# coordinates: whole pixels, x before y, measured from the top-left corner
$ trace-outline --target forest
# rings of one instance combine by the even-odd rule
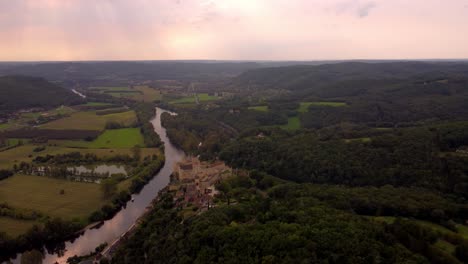
[[[90,87],[82,89],[94,103],[79,105],[76,110],[96,111],[94,119],[132,109],[134,117],[125,125],[112,120],[98,124],[102,129],[112,131],[124,128],[137,128],[145,147],[165,148],[150,123],[155,106],[172,111],[178,115],[162,114],[162,122],[172,143],[190,155],[209,162],[223,161],[234,170],[231,176],[217,183],[214,204],[203,210],[193,207],[181,208],[171,192],[163,192],[141,220],[133,233],[120,244],[111,260],[102,259],[101,263],[258,263],[468,263],[468,239],[468,79],[466,63],[444,62],[439,63],[411,62],[364,63],[358,62],[290,66],[264,63],[215,64],[205,65],[197,71],[190,71],[198,63],[108,63],[63,63],[44,65],[21,64],[6,70],[32,72],[68,86],[76,84]],[[34,158],[8,170],[0,170],[1,178],[11,181],[14,172],[27,172],[32,166],[107,161],[136,165],[128,183],[121,176],[102,181],[102,190],[111,198],[110,202],[94,210],[86,219],[89,223],[110,218],[130,200],[130,194],[139,192],[163,165],[165,159],[147,157],[138,164],[138,147],[124,155],[101,157],[77,151],[65,154],[50,154],[46,151],[51,147],[33,149]],[[13,240],[3,237],[0,246],[12,253],[47,241],[55,242],[80,226],[51,218],[43,221],[40,229],[33,229]],[[62,140],[74,137],[90,142],[102,132],[95,130],[49,129],[24,128],[0,133],[7,151],[7,139],[19,134],[24,139],[40,137],[49,140]],[[131,92],[129,87],[106,87],[107,93],[91,87],[103,83],[125,83],[149,78],[147,89],[156,89],[158,83],[169,84],[150,100],[137,100],[113,94],[112,90]],[[23,219],[43,219],[42,213],[31,210],[23,210],[4,204],[0,206],[1,215]],[[62,66],[76,69],[71,79],[63,75]],[[123,191],[115,187],[124,182],[127,189]],[[110,79],[106,77],[112,70],[116,75]],[[50,222],[55,221],[59,229],[53,229]],[[169,89],[174,82],[178,88]],[[173,80],[154,80],[165,77]]]
[[[467,241],[466,233],[468,186],[468,133],[466,64],[387,63],[379,64],[344,63],[335,65],[282,67],[251,70],[233,79],[230,88],[246,96],[233,96],[220,103],[172,109],[178,112],[177,116],[163,115],[163,123],[172,142],[186,151],[207,160],[221,159],[234,168],[249,172],[250,177],[237,176],[220,184],[217,205],[205,213],[187,218],[173,206],[171,196],[160,202],[135,235],[121,247],[113,263],[154,262],[163,259],[170,263],[297,263],[301,261],[323,263],[466,263]],[[273,90],[287,91],[284,95],[266,99],[253,96],[251,92],[264,89],[267,95]],[[286,126],[292,116],[299,119],[299,128],[289,130]]]
[[[44,79],[35,77],[19,76],[2,76],[0,79],[0,110],[1,112],[0,117],[4,114],[22,109],[35,108],[50,108],[62,105],[69,105],[78,104],[84,102],[81,98],[70,91],[47,81]]]

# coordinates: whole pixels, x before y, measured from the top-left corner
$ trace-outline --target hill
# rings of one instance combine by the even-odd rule
[[[280,109],[282,105],[293,103],[331,101],[346,103],[347,107],[326,108],[322,105],[310,104],[307,109],[303,109],[300,118],[303,126],[308,128],[325,127],[342,122],[363,123],[375,126],[399,126],[420,121],[433,120],[463,120],[468,118],[467,104],[468,100],[468,63],[447,63],[404,62],[372,63],[347,62],[343,63],[314,66],[305,65],[257,69],[245,72],[233,80],[230,86],[238,91],[263,91],[263,96],[274,95],[274,91],[282,91],[281,96],[273,97],[270,105]]]
[[[22,76],[4,76],[0,78],[0,111],[3,113],[26,108],[41,107],[45,108],[54,107],[65,104],[71,104],[80,103],[81,99],[72,92],[68,90],[47,81],[41,78]]]

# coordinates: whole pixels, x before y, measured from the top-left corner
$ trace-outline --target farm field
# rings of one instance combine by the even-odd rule
[[[136,86],[135,88],[136,90],[142,92],[138,94],[129,99],[132,99],[137,101],[146,102],[153,102],[157,100],[161,100],[162,96],[161,92],[158,90],[151,88],[147,86]]]
[[[281,128],[288,130],[296,130],[301,128],[301,125],[300,120],[298,116],[294,116],[296,117],[289,117],[288,119],[288,123],[286,125],[282,125]]]
[[[0,130],[9,130],[18,129],[24,127],[29,127],[31,122],[33,123],[41,118],[48,118],[53,117],[59,115],[68,115],[76,111],[72,108],[67,106],[63,106],[47,111],[37,112],[23,113],[19,114],[19,118],[15,119],[11,119],[8,123],[0,124]]]
[[[196,101],[197,101],[195,96],[187,96],[168,102],[171,104],[189,104],[196,103]],[[197,94],[199,102],[203,102],[212,101],[220,99],[220,97],[214,96],[212,96],[206,93],[199,93],[201,94]]]
[[[4,232],[9,236],[14,238],[28,231],[33,225],[38,224],[40,223],[36,221],[21,220],[7,217],[0,217],[0,232]]]
[[[86,153],[94,154],[100,158],[106,158],[117,155],[133,155],[132,148],[119,148],[97,149],[86,149],[88,148],[81,149],[66,147],[64,146],[71,141],[50,140],[50,144],[56,145],[58,146],[46,146],[45,151],[37,152],[32,151],[38,146],[30,144],[21,146],[0,152],[0,169],[5,169],[12,168],[14,164],[18,164],[21,162],[32,162],[33,159],[38,156],[63,154],[78,151],[83,154],[88,154]],[[155,148],[141,148],[141,154],[142,158],[155,154],[160,155],[161,153],[159,149]]]
[[[111,105],[110,103],[98,102],[87,102],[86,104],[78,105],[81,106],[104,106]]]
[[[0,130],[8,129],[11,125],[10,123],[2,123],[4,124],[0,124]]]
[[[50,122],[40,126],[40,128],[47,129],[70,129],[93,130],[104,130],[106,123],[111,121],[121,123],[126,126],[129,126],[136,122],[136,115],[134,111],[130,111],[119,113],[104,115],[96,115],[96,113],[92,111],[88,112],[79,112],[75,113],[68,117]]]
[[[78,148],[131,148],[137,145],[142,146],[144,145],[144,140],[139,128],[125,128],[123,129],[119,129],[107,130],[94,140],[90,142],[84,141],[73,141],[71,140],[67,141],[63,141],[60,143],[62,146]]]
[[[130,90],[130,88],[125,86],[101,86],[97,87],[91,87],[88,89],[92,90],[104,92],[105,91],[119,91]]]
[[[268,106],[252,106],[247,108],[250,110],[260,111],[263,112],[267,112],[269,111]]]
[[[212,96],[206,93],[199,93],[201,94],[197,94],[198,98],[200,102],[211,101],[220,99],[220,97],[214,96]]]
[[[106,202],[102,197],[102,192],[99,184],[77,182],[38,176],[16,175],[5,180],[0,181],[0,199],[15,208],[32,209],[43,213],[52,217],[59,217],[70,220],[74,218],[85,219],[94,211],[100,209]],[[61,189],[66,192],[62,195],[60,193]]]
[[[45,116],[62,115],[70,114],[76,111],[72,108],[67,106],[60,106],[55,109],[47,111],[38,112],[22,113],[21,116],[22,118],[31,119],[35,119],[41,116]]]
[[[89,89],[96,90],[100,92],[100,93],[112,95],[113,97],[120,98],[124,98],[142,102],[152,102],[156,100],[161,100],[161,92],[156,89],[151,88],[147,86],[136,86],[132,88],[130,87],[93,87]]]

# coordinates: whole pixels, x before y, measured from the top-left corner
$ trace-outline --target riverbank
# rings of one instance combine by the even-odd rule
[[[160,125],[160,117],[161,113],[166,111],[162,109],[157,109],[156,114],[151,121],[152,127],[164,143],[164,149],[165,161],[158,170],[158,173],[149,173],[151,177],[145,177],[148,182],[145,186],[144,181],[139,181],[134,186],[141,190],[139,193],[131,196],[132,202],[125,203],[121,210],[118,210],[112,218],[106,221],[98,228],[90,229],[86,229],[82,235],[71,241],[64,242],[61,248],[65,248],[65,251],[47,253],[44,256],[44,263],[66,263],[68,258],[77,255],[86,255],[94,251],[96,247],[104,243],[110,243],[127,231],[144,211],[154,198],[158,191],[165,187],[169,182],[169,177],[172,172],[173,165],[181,159],[185,155],[181,151],[177,149],[172,145],[167,137],[165,129]],[[11,261],[14,263],[20,263],[21,255],[19,255]]]
[[[111,260],[117,249],[134,234],[152,211],[161,201],[162,197],[167,197],[167,193],[173,198],[174,204],[174,208],[178,208],[183,214],[185,218],[189,215],[183,212],[192,212],[190,214],[196,214],[201,213],[213,207],[214,207],[214,197],[219,193],[214,186],[232,175],[232,169],[220,161],[212,162],[201,162],[198,158],[192,157],[182,160],[174,165],[174,171],[171,177],[170,182],[165,188],[161,189],[148,207],[146,207],[145,211],[125,233],[115,240],[99,254],[95,257],[94,261],[99,261],[103,259]]]

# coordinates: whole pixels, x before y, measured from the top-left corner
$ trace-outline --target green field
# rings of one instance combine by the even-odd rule
[[[5,130],[11,127],[12,124],[8,123],[2,123],[4,124],[0,124],[0,130]]]
[[[183,97],[175,100],[170,101],[171,104],[191,104],[196,103],[196,101],[195,96],[185,96],[187,97]]]
[[[46,146],[46,150],[39,152],[34,152],[33,149],[37,147],[36,145],[28,144],[0,152],[0,169],[12,168],[14,164],[18,164],[23,161],[30,163],[35,157],[39,156],[63,154],[78,151],[83,154],[87,154],[88,153],[97,155],[100,158],[106,158],[117,155],[133,155],[132,148],[120,148],[98,149],[79,149],[67,147],[65,146],[82,142],[80,141],[72,141],[52,140],[48,143],[57,146]],[[148,156],[155,154],[160,154],[160,150],[155,148],[142,148],[141,151],[142,158]],[[84,143],[91,143],[89,142],[83,142]]]
[[[78,148],[131,148],[137,145],[144,146],[144,140],[139,128],[123,128],[125,129],[104,130],[106,131],[93,141],[89,142],[85,141],[71,141],[73,140],[66,141],[62,141],[61,144],[62,146]]]
[[[315,106],[334,107],[342,107],[347,105],[346,103],[342,102],[300,102],[300,105],[297,111],[301,113],[309,112],[308,111],[310,106]]]
[[[55,117],[58,115],[62,115],[62,116],[71,114],[76,111],[72,108],[67,106],[62,106],[55,109],[39,112],[23,113],[19,114],[19,118],[15,119],[10,119],[8,123],[0,124],[0,130],[7,130],[19,129],[25,127],[31,127],[30,122],[34,122],[41,118],[48,118]]]
[[[216,96],[212,96],[206,93],[199,93],[201,94],[197,94],[198,98],[200,102],[209,101],[217,100],[220,98]]]
[[[99,91],[100,93],[112,95],[114,97],[121,98],[125,98],[137,101],[144,102],[153,102],[161,99],[161,92],[148,86],[136,86],[132,88],[130,87],[91,87],[90,89]]]
[[[39,224],[39,223],[35,221],[31,221],[15,219],[7,217],[0,217],[0,232],[4,232],[11,237],[16,237],[20,235],[25,233],[27,231],[35,224]]]
[[[195,95],[191,96],[188,96],[173,100],[168,103],[175,104],[189,104],[196,103],[196,99]],[[199,93],[201,94],[197,94],[199,102],[204,102],[216,100],[220,99],[220,98],[216,96],[212,96],[206,93]]]
[[[123,129],[107,130],[95,140],[91,144],[91,148],[130,148],[138,145],[142,147],[144,144],[144,140],[139,128],[125,128]]]
[[[124,86],[118,86],[114,87],[108,86],[101,86],[99,87],[91,87],[88,89],[92,90],[105,91],[116,91],[127,90],[131,90],[130,87]]]
[[[286,125],[282,125],[281,128],[288,130],[296,130],[301,128],[301,125],[300,120],[298,116],[294,116],[296,117],[289,117],[288,119],[288,123]]]
[[[59,217],[70,220],[74,218],[86,219],[92,212],[101,208],[106,202],[102,197],[102,193],[99,185],[90,183],[73,182],[65,180],[36,176],[16,175],[5,180],[0,181],[0,200],[15,208],[36,210],[53,217]],[[59,193],[62,189],[66,193],[62,195]],[[0,225],[0,229],[4,228]]]
[[[130,111],[119,113],[104,115],[97,115],[92,110],[87,112],[79,112],[75,113],[68,117],[53,121],[40,126],[40,128],[49,129],[60,129],[93,130],[104,130],[106,123],[110,121],[121,123],[126,126],[129,126],[136,122],[136,115],[134,111]]]
[[[100,102],[88,102],[85,104],[79,105],[82,106],[105,106],[110,105],[112,104]]]
[[[269,110],[268,106],[252,106],[247,108],[250,110],[252,110],[264,112],[268,112]]]
[[[157,100],[161,100],[162,96],[161,92],[158,90],[151,88],[147,86],[136,86],[135,89],[141,93],[134,95],[131,99],[138,101],[147,102],[153,102]]]

